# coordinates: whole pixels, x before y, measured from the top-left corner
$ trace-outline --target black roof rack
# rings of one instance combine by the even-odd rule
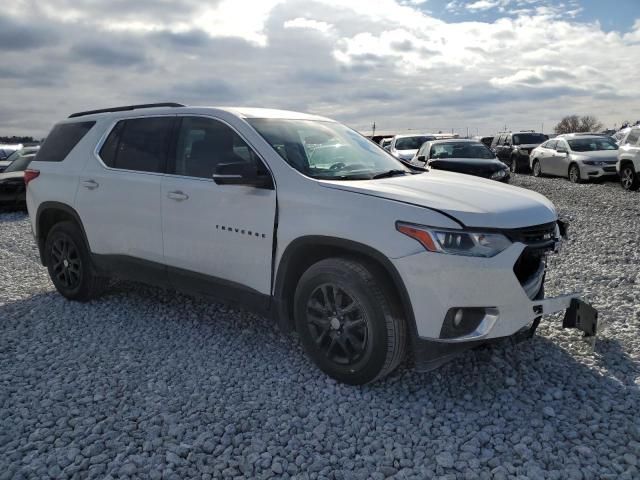
[[[183,107],[186,106],[178,103],[173,103],[169,102],[167,103],[158,103],[146,104],[132,105],[117,107],[102,109],[87,111],[79,112],[71,114],[68,118],[74,118],[88,115],[101,113],[114,112],[129,111],[139,109],[159,107]]]

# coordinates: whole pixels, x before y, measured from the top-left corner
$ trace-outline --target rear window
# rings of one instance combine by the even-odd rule
[[[100,151],[100,156],[107,167],[136,171],[160,173],[164,171],[165,167],[171,134],[174,122],[174,117],[148,117],[121,121],[114,127]]]
[[[86,122],[59,124],[54,126],[38,152],[35,159],[36,161],[59,162],[63,161],[71,151],[77,144],[95,124],[94,120]]]

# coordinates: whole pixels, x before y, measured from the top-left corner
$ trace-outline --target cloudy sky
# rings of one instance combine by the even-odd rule
[[[25,134],[44,136],[54,122],[74,111],[135,103],[177,101],[192,105],[236,105],[274,107],[312,112],[335,118],[368,134],[373,121],[381,131],[423,130],[492,133],[499,128],[549,130],[565,114],[595,114],[608,126],[640,118],[640,97],[638,90],[640,47],[640,0],[563,0],[178,0],[3,0],[0,16],[0,135]]]

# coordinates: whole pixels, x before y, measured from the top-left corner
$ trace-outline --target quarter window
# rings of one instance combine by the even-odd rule
[[[558,142],[557,140],[552,140],[548,142],[547,141],[546,147],[544,147],[550,149],[555,150]]]
[[[164,172],[172,129],[175,117],[149,117],[119,121],[111,132],[100,151],[100,156],[105,164],[112,168],[145,172],[154,172],[159,173]]]
[[[178,134],[176,151],[172,170],[174,174],[185,176],[211,179],[218,166],[222,164],[243,163],[259,172],[267,172],[261,161],[251,148],[237,133],[224,123],[213,119],[201,117],[182,117]]]
[[[79,122],[59,124],[53,127],[36,156],[36,161],[60,162],[64,160],[71,151],[95,124],[94,120],[86,122]]]

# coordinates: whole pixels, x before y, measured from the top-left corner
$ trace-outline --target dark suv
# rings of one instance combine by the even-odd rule
[[[547,135],[533,131],[522,131],[518,132],[502,132],[495,135],[491,144],[491,148],[496,154],[499,160],[508,165],[512,173],[517,173],[529,171],[529,155],[532,150],[548,139]]]

